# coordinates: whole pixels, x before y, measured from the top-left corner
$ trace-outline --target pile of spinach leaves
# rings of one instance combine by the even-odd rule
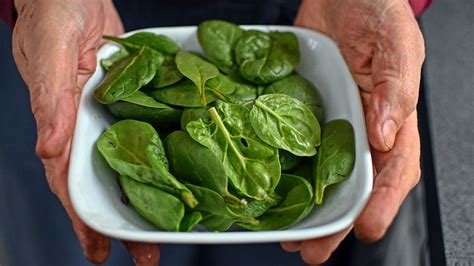
[[[96,100],[105,106],[119,120],[98,138],[97,147],[109,166],[118,173],[118,181],[124,195],[140,215],[162,231],[189,231],[199,224],[212,231],[225,231],[235,225],[248,230],[267,230],[284,229],[298,222],[310,213],[314,205],[323,203],[324,188],[347,179],[353,168],[355,160],[354,132],[350,123],[344,120],[335,120],[325,123],[324,107],[321,96],[313,84],[295,72],[300,59],[297,36],[290,32],[263,32],[255,30],[245,30],[229,22],[211,19],[198,26],[198,38],[207,59],[196,53],[183,50],[169,37],[148,32],[140,32],[126,38],[107,36],[103,37],[120,45],[120,50],[108,58],[101,60],[101,64],[108,74],[94,93]]]

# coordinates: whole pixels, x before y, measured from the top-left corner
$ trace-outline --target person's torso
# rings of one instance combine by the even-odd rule
[[[158,1],[144,0],[139,1],[135,0],[116,0],[114,2],[118,10],[124,24],[126,31],[149,27],[172,26],[197,25],[205,20],[212,19],[221,19],[233,22],[239,24],[284,25],[291,25],[297,12],[300,1],[296,0],[162,0]]]

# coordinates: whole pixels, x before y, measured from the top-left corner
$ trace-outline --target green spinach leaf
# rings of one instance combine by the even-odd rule
[[[187,184],[187,186],[193,193],[199,202],[199,204],[194,208],[204,214],[207,214],[201,222],[207,229],[214,231],[224,231],[228,230],[233,223],[237,222],[241,222],[251,224],[257,224],[258,222],[252,217],[245,216],[236,214],[228,208],[224,199],[216,192],[210,189],[204,187],[196,186],[191,184]]]
[[[205,108],[199,107],[197,108],[185,108],[182,114],[181,119],[181,130],[186,131],[186,127],[189,122],[198,120],[200,119],[205,122],[210,121],[210,116],[208,110]]]
[[[137,181],[151,185],[177,196],[180,196],[185,203],[192,208],[198,203],[192,193],[171,174],[168,169],[168,163],[163,145],[157,133],[153,127],[146,123],[133,120],[122,120],[113,125],[100,136],[96,146],[109,165],[113,169],[121,175],[127,176]]]
[[[219,99],[224,100],[225,100],[225,96],[220,96],[219,98],[219,95],[227,95],[233,93],[236,89],[237,84],[233,81],[227,76],[219,73],[218,76],[208,80],[206,84],[206,89],[210,90],[211,91],[218,96]]]
[[[157,89],[150,91],[150,95],[157,100],[164,103],[178,106],[187,107],[202,107],[200,93],[198,89],[195,84],[191,81],[186,79],[170,86],[163,88]],[[217,98],[215,94],[210,91],[205,89],[204,91],[207,104],[214,102]]]
[[[100,62],[101,66],[107,71],[109,71],[112,66],[117,63],[121,60],[129,55],[129,52],[125,49],[124,48],[120,48],[120,49],[109,57],[104,59],[101,59]]]
[[[237,223],[241,227],[250,230],[273,230],[286,228],[298,222],[308,215],[314,206],[313,201],[313,189],[309,182],[300,177],[286,174],[282,174],[281,179],[275,191],[283,200],[278,206],[271,208],[262,215],[257,218],[259,222],[257,225],[253,224]]]
[[[152,224],[161,230],[168,231],[179,231],[185,211],[184,204],[177,198],[155,187],[138,182],[131,178],[121,175],[119,180],[123,191],[128,198],[131,204],[137,211],[143,217]]]
[[[108,104],[116,102],[125,98],[131,95],[137,91],[143,86],[149,83],[152,79],[163,60],[163,56],[159,53],[145,46],[138,51],[133,53],[125,59],[114,65],[106,75],[104,80],[94,93],[96,100],[104,104]]]
[[[283,78],[291,74],[296,66],[299,64],[300,57],[298,39],[292,32],[272,32],[268,33],[254,30],[250,30],[243,33],[237,42],[235,48],[236,60],[239,65],[239,69],[242,76],[246,79],[257,84],[267,84]]]
[[[169,108],[169,106],[162,103],[158,102],[151,97],[149,96],[145,93],[141,91],[136,91],[136,92],[129,96],[122,99],[122,101],[128,102],[133,104],[154,108]]]
[[[161,66],[158,70],[155,76],[148,86],[152,88],[160,88],[164,87],[169,86],[178,82],[183,78],[183,75],[178,70],[175,62],[175,58],[170,56],[166,56]]]
[[[177,43],[167,36],[165,35],[159,35],[149,32],[139,32],[125,38],[118,37],[105,35],[103,37],[104,39],[113,41],[122,45],[126,49],[130,52],[139,51],[143,46],[147,46],[161,53],[168,55],[173,55],[177,53],[180,49]]]
[[[263,91],[263,94],[285,94],[290,96],[304,103],[311,111],[317,118],[319,123],[323,124],[325,120],[324,108],[322,98],[319,92],[315,86],[310,82],[301,76],[296,74],[293,74],[283,79],[275,82],[274,82]]]
[[[150,93],[154,98],[162,102],[174,105],[188,107],[202,107],[201,96],[200,91],[193,81],[187,79],[180,82],[164,88],[152,90]],[[207,105],[218,99],[226,101],[230,99],[228,95],[235,91],[237,84],[233,82],[225,75],[220,74],[215,77],[208,80],[205,85],[204,90]]]
[[[176,54],[176,64],[178,69],[182,74],[193,82],[198,89],[200,98],[200,102],[203,107],[205,107],[209,101],[207,100],[206,89],[206,82],[210,79],[215,77],[219,75],[219,70],[212,64],[206,61],[200,57],[194,54],[187,52],[181,51]]]
[[[202,214],[200,212],[194,211],[195,212],[187,213],[186,212],[181,222],[179,231],[182,232],[190,232],[203,218]]]
[[[354,131],[351,124],[345,120],[334,120],[325,124],[322,130],[322,140],[317,157],[313,165],[313,175],[315,182],[315,200],[316,204],[321,204],[323,201],[323,196],[325,188],[331,185],[342,182],[348,178],[353,169],[355,162],[355,146]]]
[[[231,210],[235,212],[237,214],[252,217],[257,217],[263,215],[266,211],[272,207],[276,206],[280,203],[282,199],[277,193],[273,192],[271,192],[267,198],[263,200],[250,200],[247,205],[247,206],[239,208],[234,208],[230,206]]]
[[[257,96],[259,96],[265,94],[267,93],[264,93],[265,89],[266,89],[265,85],[258,85],[257,88]]]
[[[279,159],[282,171],[289,171],[295,168],[299,165],[303,158],[295,155],[285,150],[279,150]]]
[[[317,120],[306,105],[296,99],[284,94],[267,94],[259,97],[255,102],[250,113],[250,119],[252,126],[259,138],[274,147],[286,150],[298,156],[312,156],[316,154],[316,148],[320,143],[320,127]]]
[[[220,20],[209,20],[200,24],[198,28],[198,36],[199,42],[203,50],[212,62],[224,72],[227,73],[236,66],[234,60],[234,47],[236,42],[244,31],[235,24]]]
[[[224,166],[217,156],[208,148],[194,141],[189,135],[182,131],[175,131],[168,136],[164,141],[170,164],[170,171],[177,177],[185,182],[208,188],[220,194],[229,205],[239,207],[246,206],[246,201],[238,198],[233,195],[227,190],[228,186],[228,178]]]
[[[201,120],[188,123],[186,128],[188,133],[194,140],[210,149],[219,159],[223,163],[228,177],[235,189],[240,193],[248,197],[261,200],[267,198],[268,194],[273,191],[279,180],[280,174],[280,166],[278,158],[278,149],[271,147],[259,139],[250,125],[249,114],[249,110],[245,107],[240,105],[224,103],[219,101],[216,105],[217,109],[213,107],[209,109],[212,122],[207,123]]]
[[[160,128],[167,128],[174,127],[179,124],[182,111],[162,103],[158,102],[151,97],[140,91],[138,91],[133,94],[117,102],[107,105],[108,109],[117,117],[123,119],[133,119],[149,123]]]
[[[230,103],[238,104],[243,105],[249,108],[253,105],[254,101],[257,97],[257,90],[256,86],[243,78],[237,70],[232,70],[227,76],[233,84],[235,88],[233,93],[229,94],[224,101]]]

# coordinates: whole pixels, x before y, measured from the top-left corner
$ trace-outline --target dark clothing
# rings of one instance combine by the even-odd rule
[[[16,18],[16,12],[14,8],[14,5],[13,0],[0,0],[0,20],[2,20],[11,28],[13,28]]]

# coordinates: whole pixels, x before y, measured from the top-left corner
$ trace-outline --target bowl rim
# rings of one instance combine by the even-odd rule
[[[75,137],[78,129],[78,124],[76,124],[71,148],[68,175],[68,189],[70,194],[70,198],[73,208],[81,220],[88,226],[101,234],[123,240],[137,241],[151,243],[177,243],[200,244],[225,244],[248,243],[263,243],[285,241],[296,241],[322,237],[337,233],[351,226],[365,206],[370,196],[373,184],[372,182],[366,182],[361,192],[361,197],[357,198],[350,210],[336,220],[328,223],[311,228],[292,228],[280,230],[262,231],[244,231],[210,232],[177,232],[155,231],[141,231],[121,229],[112,229],[106,228],[89,219],[88,215],[78,205],[79,198],[76,192],[78,190],[73,188],[74,184],[69,177],[73,175],[77,166],[74,159],[79,155],[80,138]],[[274,30],[298,32],[307,35],[311,35],[337,46],[333,40],[327,36],[317,31],[294,26],[266,25],[239,25],[245,29],[256,29],[266,31]],[[140,29],[128,32],[119,37],[126,37],[138,32],[149,31],[167,31],[171,30],[190,31],[196,30],[198,26],[178,26],[174,27],[153,27]],[[372,162],[368,141],[363,146],[363,158],[359,158],[359,162],[362,168],[370,169],[367,173],[367,179],[373,181]],[[77,121],[84,104],[84,93],[82,93],[77,113]],[[358,89],[356,95],[353,99],[358,99],[358,104],[362,113],[363,111]],[[367,134],[364,120],[362,126],[365,131],[361,133],[363,138],[367,139]],[[102,46],[97,52],[97,55],[103,49],[113,44],[108,43]],[[351,78],[354,86],[357,87],[356,82]],[[97,68],[100,67],[99,62],[97,58]],[[86,88],[91,79],[84,86]],[[348,66],[343,62],[346,68]],[[340,53],[339,49],[336,50]]]

